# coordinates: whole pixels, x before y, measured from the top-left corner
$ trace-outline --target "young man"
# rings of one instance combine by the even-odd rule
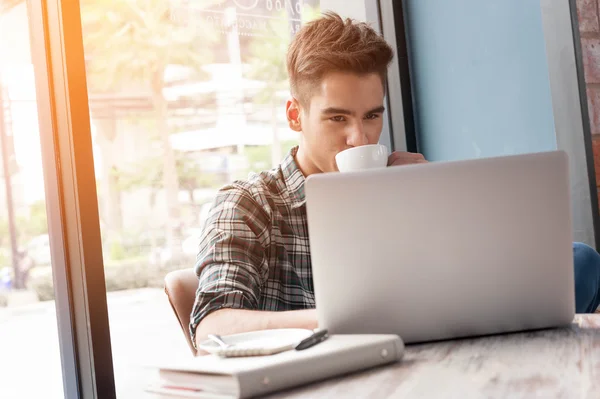
[[[200,280],[189,328],[194,342],[199,343],[210,333],[229,334],[262,329],[294,327],[312,329],[317,327],[304,193],[304,179],[311,174],[336,171],[335,154],[350,147],[378,143],[381,134],[384,105],[384,88],[388,66],[393,56],[393,49],[366,24],[345,20],[334,14],[330,13],[302,28],[296,35],[289,48],[287,62],[292,98],[287,102],[286,111],[290,128],[301,133],[299,146],[291,150],[278,168],[252,176],[248,181],[237,181],[221,189],[206,222],[195,268]],[[590,312],[599,305],[600,255],[583,244],[574,244],[577,312]],[[387,163],[392,166],[427,162],[421,154],[394,152]]]

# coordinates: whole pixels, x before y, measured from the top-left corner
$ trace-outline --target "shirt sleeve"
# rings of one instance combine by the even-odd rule
[[[221,190],[218,195],[205,223],[200,243],[195,269],[199,279],[199,283],[190,320],[190,333],[194,347],[196,329],[201,320],[213,311],[224,308],[245,309],[257,309],[262,288],[268,272],[266,250],[269,240],[269,218],[265,210],[257,204],[247,192],[240,188],[229,187]]]

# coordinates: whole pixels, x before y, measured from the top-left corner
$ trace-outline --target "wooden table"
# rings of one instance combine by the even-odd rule
[[[275,394],[268,398],[393,398],[415,397],[430,398],[564,398],[600,398],[600,314],[590,315],[577,315],[574,322],[570,327],[531,332],[408,346],[403,360],[397,364],[330,380]]]

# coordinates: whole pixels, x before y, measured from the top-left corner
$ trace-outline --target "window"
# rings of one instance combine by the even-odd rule
[[[143,385],[141,364],[172,356],[189,354],[189,350],[162,288],[164,276],[172,270],[194,267],[201,228],[216,191],[226,183],[275,166],[298,141],[297,133],[288,128],[285,113],[285,103],[289,95],[285,58],[288,43],[301,24],[319,14],[319,2],[294,0],[160,1],[119,0],[111,2],[81,1],[81,13],[101,231],[116,388],[119,397],[134,397]]]
[[[26,3],[21,3],[12,7],[0,8],[0,161],[0,264],[0,376],[0,398],[38,397],[51,398],[63,398],[63,388],[51,262],[42,167],[36,91],[29,37],[29,24]],[[31,384],[31,376],[35,376],[37,383]]]

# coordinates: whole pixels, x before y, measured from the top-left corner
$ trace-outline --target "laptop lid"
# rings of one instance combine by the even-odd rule
[[[310,176],[306,182],[307,211],[316,303],[319,326],[336,333],[397,333],[408,343],[549,327],[571,323],[574,315],[574,288],[571,216],[566,152],[552,152],[481,159],[413,165],[350,173],[329,173]]]

